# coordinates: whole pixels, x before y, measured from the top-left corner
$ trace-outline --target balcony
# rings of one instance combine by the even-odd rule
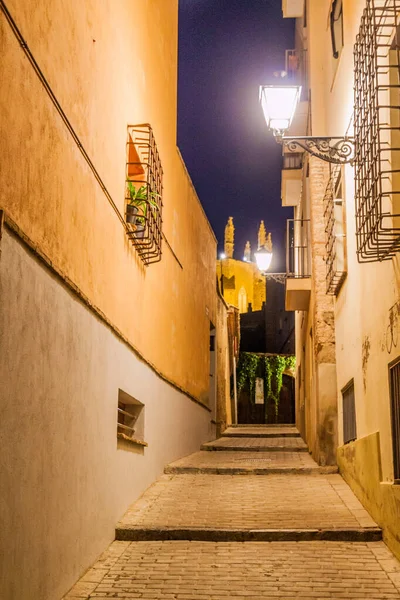
[[[288,219],[287,224],[286,257],[286,277],[285,308],[289,311],[307,311],[309,306],[311,291],[311,270],[310,247],[310,220]]]
[[[303,16],[304,4],[304,0],[282,0],[282,10],[284,18],[295,18]]]
[[[283,157],[283,164],[281,180],[281,192],[282,206],[289,207],[297,206],[300,202],[302,190],[302,153],[286,153]]]

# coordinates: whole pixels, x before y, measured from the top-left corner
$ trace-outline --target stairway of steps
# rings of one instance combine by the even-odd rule
[[[166,466],[164,474],[129,508],[116,527],[116,540],[92,568],[67,595],[64,600],[104,598],[163,600],[222,600],[226,598],[245,600],[250,596],[258,600],[305,598],[377,600],[383,598],[400,599],[400,565],[382,542],[382,532],[338,473],[336,466],[319,466],[311,457],[304,442],[293,425],[265,426],[242,425],[229,427],[218,440],[203,444],[201,450]]]

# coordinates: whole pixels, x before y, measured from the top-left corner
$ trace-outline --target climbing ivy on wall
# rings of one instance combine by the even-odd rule
[[[239,359],[237,369],[237,381],[238,395],[241,391],[248,381],[251,396],[255,388],[255,384],[256,374],[259,362],[259,355],[245,352],[239,354]]]
[[[283,356],[279,355],[267,356],[245,352],[240,353],[237,369],[237,386],[239,395],[247,382],[249,386],[251,400],[254,401],[255,380],[260,361],[264,361],[264,396],[266,400],[273,400],[275,407],[275,417],[278,417],[280,394],[283,382],[283,373],[288,369],[294,369],[296,364],[295,356]],[[267,402],[265,406],[267,410]]]

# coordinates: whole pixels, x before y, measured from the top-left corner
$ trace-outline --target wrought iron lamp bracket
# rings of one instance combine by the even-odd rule
[[[355,147],[354,144],[354,138],[350,137],[304,137],[298,136],[290,137],[286,137],[279,131],[274,134],[278,143],[282,144],[284,148],[291,152],[298,152],[300,148],[311,154],[329,163],[342,164],[348,163],[353,164]]]
[[[265,272],[267,273],[263,273],[267,280],[273,280],[279,283],[284,284],[285,284],[287,278],[287,274],[285,273],[269,273]]]

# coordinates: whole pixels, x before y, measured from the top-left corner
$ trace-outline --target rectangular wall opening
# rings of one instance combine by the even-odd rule
[[[342,391],[343,415],[343,438],[344,444],[354,441],[357,437],[356,428],[355,394],[354,391],[354,380],[351,380],[345,387]]]
[[[117,437],[124,440],[145,445],[144,438],[144,404],[140,402],[122,390],[118,390],[118,397],[117,420]]]
[[[394,479],[396,483],[400,484],[400,361],[398,358],[396,362],[389,367],[390,383],[391,416],[392,426],[393,464],[394,462]]]

